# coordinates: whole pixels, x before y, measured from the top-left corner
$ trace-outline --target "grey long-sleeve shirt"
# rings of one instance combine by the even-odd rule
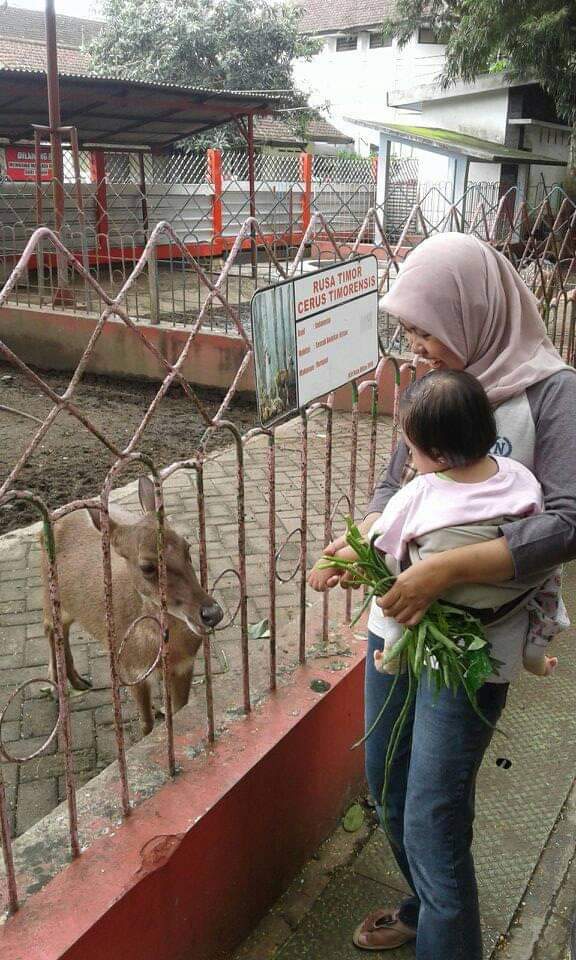
[[[528,388],[526,392],[496,408],[498,439],[493,452],[501,456],[511,456],[533,471],[543,488],[545,513],[502,525],[502,530],[512,554],[516,578],[523,579],[576,557],[576,372],[568,368]],[[407,455],[405,443],[400,442],[385,472],[378,482],[366,513],[381,512],[388,501],[400,486]]]

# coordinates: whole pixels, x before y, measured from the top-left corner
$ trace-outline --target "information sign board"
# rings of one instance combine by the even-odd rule
[[[33,147],[8,146],[5,150],[6,164],[6,175],[10,181],[34,181],[36,178],[35,151]],[[49,147],[42,147],[40,153],[41,180],[46,181],[51,179],[51,151]]]
[[[257,398],[260,422],[266,426],[285,418],[302,407],[375,368],[378,362],[377,309],[378,298],[377,259],[372,255],[367,255],[257,291],[252,298],[252,330],[255,361]]]

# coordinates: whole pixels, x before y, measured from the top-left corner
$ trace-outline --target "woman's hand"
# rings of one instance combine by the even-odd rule
[[[344,588],[349,588],[356,589],[361,585],[354,580],[352,575],[348,573],[340,571],[334,571],[333,577],[326,583],[326,587],[330,588],[334,586],[338,583]],[[324,556],[333,556],[347,546],[346,535],[343,534],[328,544],[324,550]],[[380,518],[380,513],[373,513],[365,517],[363,521],[357,525],[362,536],[366,537],[374,523],[376,519]]]
[[[442,594],[450,584],[449,567],[442,563],[442,553],[415,564],[399,575],[391,589],[376,601],[386,614],[406,626],[413,626],[420,622],[430,604]]]
[[[377,601],[385,613],[404,625],[413,626],[419,623],[430,604],[441,596],[452,586],[463,583],[493,583],[506,581],[514,576],[513,558],[503,536],[494,540],[451,549],[429,557],[415,564],[399,575],[393,587]]]

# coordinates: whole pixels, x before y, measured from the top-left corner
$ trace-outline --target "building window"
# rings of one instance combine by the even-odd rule
[[[345,36],[337,37],[336,42],[336,51],[339,52],[345,51],[356,50],[357,48],[358,38],[356,34],[352,36]]]
[[[370,49],[380,48],[385,47],[390,47],[392,44],[392,38],[390,37],[384,39],[382,33],[370,33],[369,41],[369,45]]]
[[[418,43],[423,44],[437,44],[440,42],[434,30],[429,27],[421,26],[418,31]]]

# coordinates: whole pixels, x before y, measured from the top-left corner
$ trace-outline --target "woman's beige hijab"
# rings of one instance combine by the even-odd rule
[[[457,233],[445,233],[426,239],[406,259],[391,290],[381,301],[381,306],[401,321],[437,338],[461,358],[467,371],[479,378],[493,405],[497,406],[562,369],[569,369],[551,342],[539,313],[536,299],[508,260],[491,246],[471,236]]]

